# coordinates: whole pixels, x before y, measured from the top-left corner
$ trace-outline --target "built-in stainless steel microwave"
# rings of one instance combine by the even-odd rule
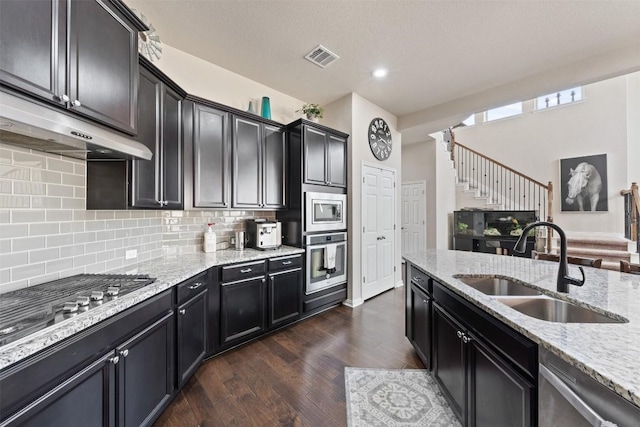
[[[324,231],[347,230],[347,194],[305,192],[305,232],[311,232]]]

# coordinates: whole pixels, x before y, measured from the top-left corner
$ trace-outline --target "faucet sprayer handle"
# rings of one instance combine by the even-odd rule
[[[582,266],[578,267],[582,277],[581,279],[576,278],[568,276],[565,277],[565,281],[566,279],[571,284],[577,286],[582,286],[585,282],[585,276],[584,271]]]

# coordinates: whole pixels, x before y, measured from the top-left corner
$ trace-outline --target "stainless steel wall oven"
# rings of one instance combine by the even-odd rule
[[[306,247],[306,287],[305,291],[306,295],[343,283],[347,281],[347,232],[340,232],[338,233],[332,233],[311,235],[307,235],[305,239]]]

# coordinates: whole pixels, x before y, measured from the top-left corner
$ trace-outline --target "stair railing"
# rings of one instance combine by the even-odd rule
[[[482,196],[486,196],[494,203],[503,205],[505,210],[533,210],[537,211],[539,219],[553,222],[552,214],[553,210],[553,185],[550,180],[546,185],[512,168],[458,142],[454,139],[451,144],[451,156],[459,181],[468,183],[470,188],[478,190]],[[546,252],[551,252],[552,232],[551,228],[547,228]]]
[[[626,238],[636,242],[636,252],[640,253],[640,194],[637,182],[633,182],[630,189],[621,191],[620,193],[624,198],[625,226],[625,236]]]

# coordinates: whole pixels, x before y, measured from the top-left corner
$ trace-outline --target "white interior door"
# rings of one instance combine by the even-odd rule
[[[402,245],[402,255],[418,251],[422,251],[426,249],[426,186],[425,182],[419,182],[415,183],[406,183],[402,184],[402,221],[401,225]]]
[[[395,209],[395,171],[363,165],[362,210],[363,237],[362,242],[362,271],[363,275],[362,296],[365,300],[394,287]]]

